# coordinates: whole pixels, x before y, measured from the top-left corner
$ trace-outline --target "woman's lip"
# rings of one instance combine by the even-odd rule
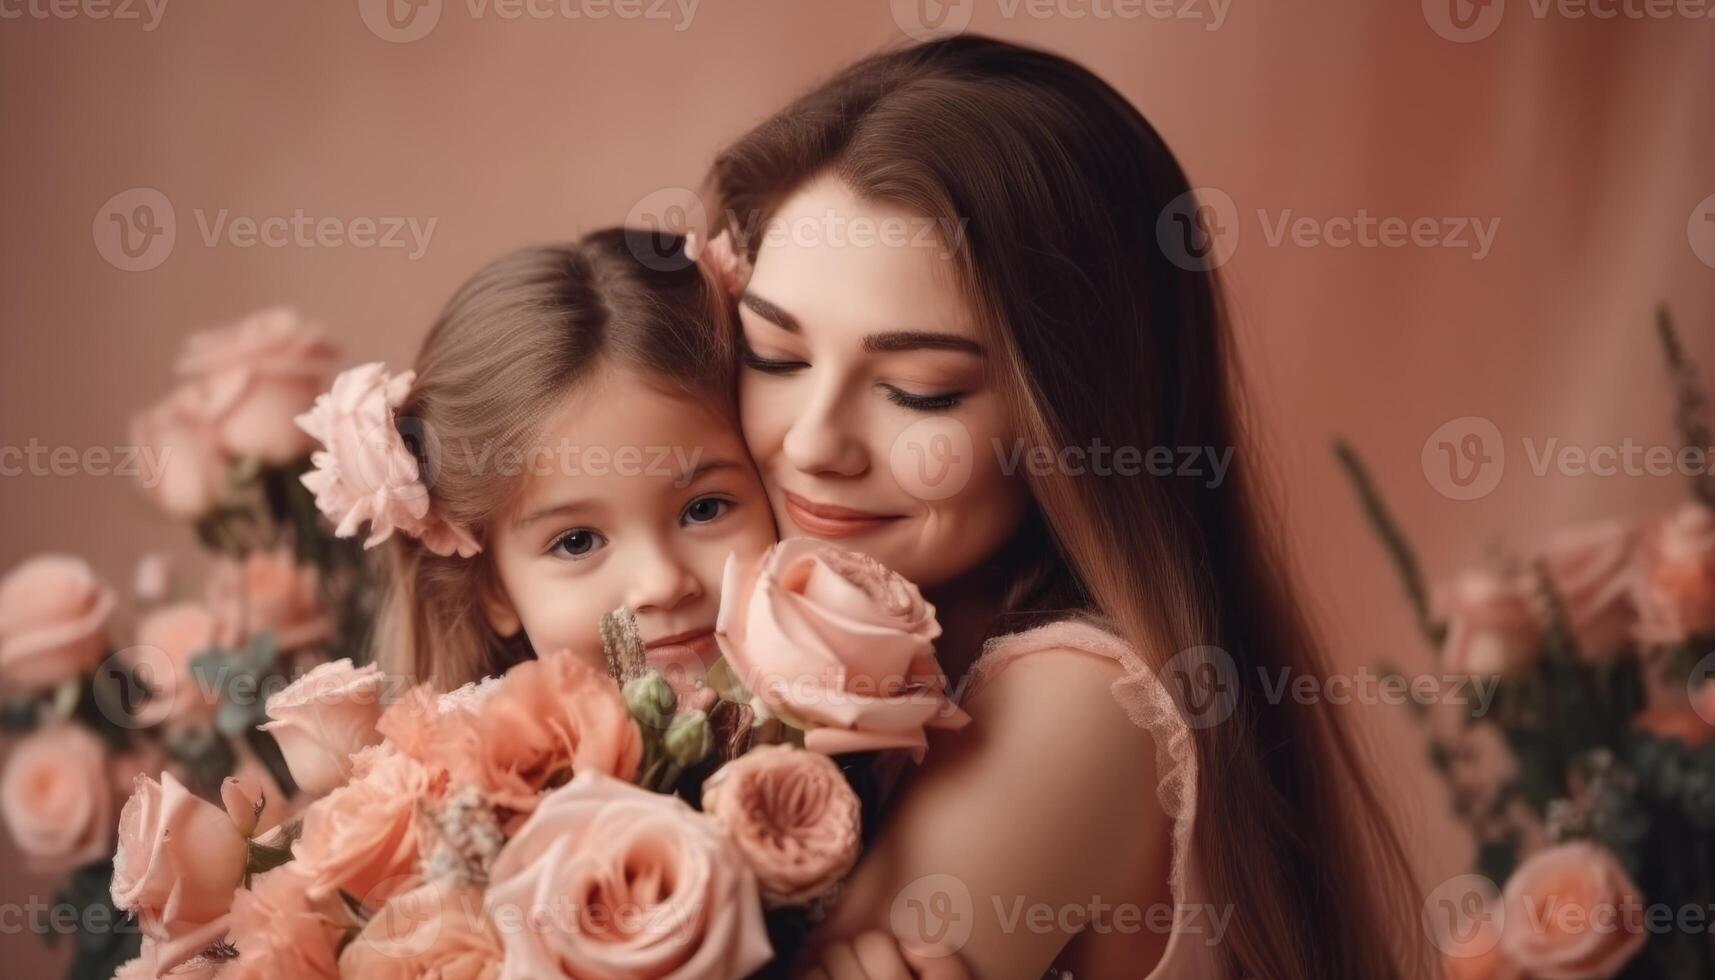
[[[885,515],[815,502],[786,490],[783,494],[786,509],[793,523],[810,534],[822,537],[844,537],[865,533],[895,519],[900,515]]]

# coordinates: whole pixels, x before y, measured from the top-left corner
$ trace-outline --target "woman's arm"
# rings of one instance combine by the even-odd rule
[[[1041,905],[1060,923],[1066,909],[1074,922],[1094,900],[1136,894],[1140,882],[1159,882],[1161,900],[1168,901],[1169,819],[1159,806],[1152,737],[1129,720],[1108,689],[1121,675],[1121,665],[1102,657],[1073,650],[1035,652],[1008,666],[964,705],[974,720],[962,730],[935,736],[924,767],[905,783],[874,846],[868,851],[810,944],[850,939],[872,928],[894,935],[906,946],[957,943],[956,952],[976,978],[1039,977],[1072,935],[1055,925],[1043,928]]]

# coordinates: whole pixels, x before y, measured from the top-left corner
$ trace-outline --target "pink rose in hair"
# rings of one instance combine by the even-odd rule
[[[96,667],[106,647],[106,625],[116,602],[113,590],[101,583],[83,560],[66,555],[46,554],[29,559],[0,580],[0,683],[15,689],[39,689],[81,676]]]
[[[1458,577],[1438,598],[1448,629],[1442,652],[1443,663],[1449,670],[1479,676],[1500,675],[1527,668],[1538,656],[1543,635],[1540,607],[1530,577],[1475,569]]]
[[[265,709],[270,720],[259,727],[276,738],[293,779],[301,790],[315,796],[324,795],[344,783],[352,775],[355,753],[382,740],[377,725],[385,709],[385,675],[374,665],[355,668],[348,658],[319,665],[268,699]]]
[[[428,976],[441,980],[492,980],[499,976],[502,954],[497,936],[484,911],[482,890],[444,877],[392,898],[345,948],[339,958],[340,976],[389,980],[414,980]]]
[[[416,820],[417,808],[434,787],[429,773],[418,763],[385,743],[364,749],[355,758],[352,780],[304,809],[301,836],[294,847],[293,868],[310,880],[308,892],[314,901],[334,896],[343,890],[372,908],[418,883],[419,838]]]
[[[111,890],[115,905],[138,916],[144,936],[155,941],[160,968],[168,969],[195,956],[225,936],[233,896],[244,878],[248,851],[246,839],[223,810],[191,794],[168,772],[159,781],[139,776],[133,794],[121,811]]]
[[[0,783],[0,811],[13,839],[29,866],[36,871],[64,871],[106,856],[116,809],[105,750],[99,739],[88,730],[67,722],[34,732],[20,740],[8,756]]]
[[[147,662],[151,666],[159,665],[170,672],[170,676],[161,678],[144,675],[142,679],[160,695],[172,697],[172,706],[167,718],[175,724],[200,724],[212,722],[219,706],[218,695],[203,688],[191,674],[191,664],[197,656],[218,646],[217,632],[219,625],[213,613],[200,603],[182,602],[160,608],[148,614],[137,626],[136,644],[161,654],[159,659]]]
[[[491,873],[486,906],[505,953],[501,976],[510,980],[540,980],[552,977],[616,976],[709,980],[746,976],[771,958],[756,880],[738,851],[711,820],[675,796],[651,792],[594,771],[585,771],[546,797],[500,852]]]
[[[724,230],[704,246],[694,231],[685,236],[684,252],[687,257],[707,268],[720,286],[729,296],[736,297],[742,294],[753,272],[750,262],[739,254],[729,231]]]
[[[222,980],[274,980],[280,978],[336,980],[340,975],[335,953],[349,916],[335,898],[312,902],[307,893],[309,881],[288,864],[254,877],[249,887],[238,891],[233,898],[228,940],[238,953],[221,971]]]
[[[1502,951],[1528,975],[1541,980],[1577,980],[1612,977],[1619,972],[1644,944],[1647,934],[1643,920],[1643,900],[1639,890],[1609,851],[1591,843],[1581,841],[1554,846],[1531,855],[1510,877],[1503,891],[1505,925],[1501,940]]]
[[[207,392],[193,385],[179,388],[160,403],[133,418],[130,427],[130,441],[144,451],[146,463],[140,475],[143,492],[167,515],[192,520],[212,510],[226,492],[231,462],[222,449]]]
[[[1548,539],[1543,555],[1547,573],[1565,608],[1574,643],[1582,657],[1594,660],[1609,659],[1631,643],[1638,619],[1632,588],[1635,532],[1631,526],[1617,521],[1557,532]]]
[[[926,746],[925,727],[959,729],[970,719],[946,698],[946,679],[934,657],[933,641],[941,632],[933,610],[913,584],[870,558],[808,537],[782,540],[752,564],[728,558],[716,633],[727,663],[766,709],[796,723],[809,724],[805,747],[828,754],[900,747],[909,748],[920,761]]]
[[[1652,525],[1644,535],[1634,593],[1642,617],[1638,630],[1639,639],[1652,644],[1680,644],[1690,638],[1715,633],[1715,513],[1698,503],[1687,503]]]
[[[191,336],[177,365],[181,374],[202,387],[221,448],[233,455],[281,465],[299,459],[312,447],[293,419],[309,407],[333,370],[337,353],[318,327],[304,323],[289,309],[275,308],[253,314],[234,326]]]
[[[319,510],[336,524],[335,536],[352,538],[366,521],[372,528],[363,546],[370,549],[388,539],[396,530],[419,539],[436,555],[470,557],[482,549],[465,530],[449,524],[433,514],[429,490],[422,480],[418,465],[395,426],[394,410],[406,400],[415,376],[413,371],[389,377],[381,363],[370,363],[345,371],[336,378],[330,391],[317,397],[313,409],[297,418],[297,424],[325,447],[311,455],[315,469],[303,475],[302,483],[314,493]]]
[[[860,841],[860,802],[838,767],[826,755],[782,745],[766,745],[755,748],[715,772],[704,785],[703,810],[723,828],[757,876],[764,898],[777,905],[802,904],[830,890],[848,873],[857,860]]]
[[[289,547],[251,552],[243,561],[223,560],[212,573],[207,600],[220,620],[222,644],[237,648],[264,631],[273,632],[281,650],[290,650],[325,641],[333,635],[334,619],[321,605],[319,572],[312,566],[299,565]]]

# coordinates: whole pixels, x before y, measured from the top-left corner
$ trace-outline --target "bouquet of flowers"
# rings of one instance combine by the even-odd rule
[[[363,648],[372,594],[358,547],[328,534],[300,477],[310,469],[311,439],[293,421],[328,383],[337,354],[320,329],[279,308],[188,339],[177,364],[181,387],[132,422],[131,439],[144,462],[140,475],[145,495],[169,517],[189,523],[211,558],[205,583],[192,584],[158,554],[140,561],[130,604],[77,557],[52,553],[27,560],[0,579],[0,721],[11,745],[0,781],[0,818],[30,868],[67,875],[55,922],[36,926],[51,940],[67,919],[78,923],[71,977],[105,978],[139,951],[140,933],[108,899],[118,811],[137,774],[157,776],[193,797],[218,800],[225,791],[267,801],[253,822],[267,828],[283,820],[295,790],[274,732],[258,729],[267,697],[319,663]]]
[[[1423,916],[1451,976],[1497,978],[1713,977],[1715,966],[1709,916],[1715,909],[1715,598],[1715,481],[1706,462],[1715,449],[1704,392],[1664,313],[1658,324],[1678,393],[1678,425],[1689,457],[1706,461],[1689,468],[1694,498],[1662,515],[1558,532],[1530,559],[1467,572],[1432,596],[1424,589],[1418,563],[1354,453],[1342,444],[1338,452],[1408,589],[1422,630],[1447,670],[1491,683],[1493,696],[1423,709],[1433,762],[1451,788],[1456,811],[1478,839],[1477,873],[1452,880],[1431,894]]]
[[[910,583],[866,557],[806,539],[788,539],[754,563],[728,560],[717,633],[722,656],[714,665],[648,662],[630,616],[620,609],[603,621],[607,670],[564,651],[521,663],[504,674],[438,696],[427,684],[393,692],[378,668],[339,661],[319,666],[267,701],[267,722],[297,783],[323,794],[271,830],[261,818],[268,802],[229,780],[220,807],[196,797],[172,778],[140,777],[123,813],[111,887],[116,905],[139,916],[149,941],[121,976],[546,978],[550,977],[731,978],[787,966],[794,930],[829,900],[858,857],[863,819],[859,796],[831,754],[900,750],[922,756],[925,727],[956,727],[968,720],[950,701],[931,646],[939,631],[933,609]]]

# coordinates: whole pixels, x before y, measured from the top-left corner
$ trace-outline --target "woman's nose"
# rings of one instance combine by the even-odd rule
[[[654,547],[642,556],[632,572],[628,585],[626,605],[640,615],[646,612],[669,612],[688,602],[701,598],[704,592],[703,584],[687,563],[668,549]]]
[[[782,443],[782,455],[800,472],[830,476],[853,477],[862,475],[869,466],[869,455],[858,434],[854,416],[850,408],[841,405],[836,392],[830,391],[817,396],[804,406],[788,429]]]

